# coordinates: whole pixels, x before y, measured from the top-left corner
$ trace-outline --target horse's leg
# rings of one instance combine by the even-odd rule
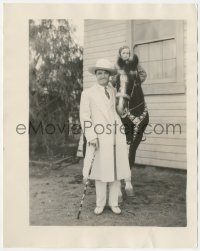
[[[133,124],[131,120],[127,117],[123,118],[122,117],[123,126],[124,124],[126,138],[127,144],[127,152],[130,153],[130,148],[132,142],[133,128],[134,130],[133,125]],[[131,195],[133,191],[133,188],[131,182],[131,176],[129,177],[128,178],[124,180],[125,190],[128,195]],[[129,155],[129,165],[130,163],[130,154]],[[131,165],[130,168],[131,170]]]
[[[121,185],[119,186],[118,197],[118,203],[122,203],[123,201],[122,187],[122,182],[121,180]]]
[[[139,131],[131,145],[129,149],[129,162],[131,170],[131,172],[133,171],[133,167],[135,163],[136,152],[139,145],[142,140],[144,132],[149,122],[149,116],[147,113],[147,115],[143,122],[140,126]],[[126,189],[127,195],[133,195],[133,189],[131,181],[131,179],[128,179],[124,182],[126,182],[125,191]],[[132,178],[132,175],[131,176]]]
[[[132,196],[134,195],[133,188],[131,180],[132,175],[133,167],[135,163],[135,161],[136,151],[142,139],[142,135],[137,135],[133,142],[132,143],[129,149],[129,162],[131,170],[131,177],[129,177],[129,178],[125,180],[126,186],[125,184],[125,188],[127,196]]]

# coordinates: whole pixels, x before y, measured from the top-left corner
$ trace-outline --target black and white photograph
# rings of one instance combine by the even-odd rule
[[[187,170],[186,145],[186,104],[185,55],[184,42],[187,23],[183,20],[79,20],[46,20],[29,20],[29,50],[30,55],[29,82],[30,117],[29,132],[30,224],[44,226],[74,225],[93,226],[140,226],[183,227],[187,226],[186,208]]]
[[[13,248],[194,248],[197,244],[197,177],[197,86],[197,7],[193,4],[118,4],[114,3],[100,4],[48,4],[5,4],[4,9],[4,91],[4,141],[3,145],[4,154],[3,193],[4,247]]]

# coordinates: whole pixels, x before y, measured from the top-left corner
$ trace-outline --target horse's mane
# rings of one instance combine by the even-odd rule
[[[117,65],[118,65],[120,69],[122,69],[127,73],[129,73],[132,69],[132,71],[137,69],[137,68],[139,61],[138,56],[135,54],[134,54],[132,59],[131,59],[127,61],[125,61],[119,56],[117,60]]]

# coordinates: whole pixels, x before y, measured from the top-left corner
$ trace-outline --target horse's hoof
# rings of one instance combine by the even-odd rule
[[[132,187],[131,181],[126,181],[125,186],[125,190],[133,190],[133,185]]]
[[[133,189],[126,189],[125,192],[126,190],[126,194],[129,198],[129,196],[134,196],[134,192]]]
[[[133,188],[131,182],[127,182],[125,187],[126,195],[129,196],[134,196]]]

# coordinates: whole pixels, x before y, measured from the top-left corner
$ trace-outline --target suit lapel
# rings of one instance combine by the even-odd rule
[[[96,104],[103,114],[108,122],[109,122],[108,104],[106,98],[107,98],[105,94],[104,96],[104,93],[100,91],[97,85],[96,84],[93,88],[93,92],[94,96],[93,94],[95,104]]]
[[[111,94],[111,102],[109,102],[110,106],[110,108],[114,106],[115,106],[115,95],[113,86],[109,83],[108,85],[109,85],[111,92],[110,90]]]

